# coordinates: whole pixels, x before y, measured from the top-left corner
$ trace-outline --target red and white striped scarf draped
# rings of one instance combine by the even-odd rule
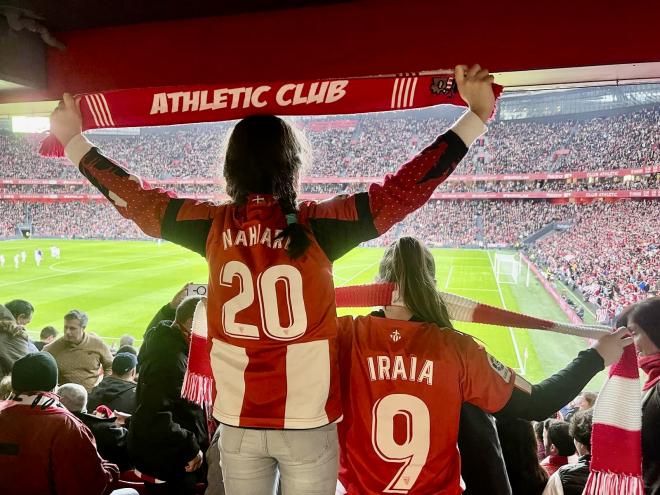
[[[589,495],[643,495],[644,488],[641,476],[641,395],[635,350],[633,345],[627,347],[620,361],[610,369],[609,376],[596,402],[593,421],[591,473],[584,494]],[[541,330],[593,339],[597,339],[610,332],[610,328],[602,325],[576,325],[537,318],[491,306],[468,298],[440,291],[451,320],[500,326]],[[209,407],[213,399],[213,379],[207,346],[206,307],[200,302],[195,312],[188,370],[185,377],[182,395],[189,400]],[[390,283],[335,288],[336,307],[374,307],[391,305],[395,296],[395,285]]]

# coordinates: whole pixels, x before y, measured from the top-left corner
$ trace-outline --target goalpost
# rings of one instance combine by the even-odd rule
[[[512,284],[524,283],[526,287],[530,287],[531,275],[531,270],[528,263],[523,262],[522,256],[518,253],[495,253],[494,268],[496,279],[499,284]]]
[[[517,284],[519,283],[522,270],[522,265],[519,256],[515,254],[501,253],[496,253],[495,258],[495,273],[496,279],[499,284]]]

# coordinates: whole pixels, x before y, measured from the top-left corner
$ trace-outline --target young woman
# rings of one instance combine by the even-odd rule
[[[436,289],[434,258],[420,241],[406,236],[392,244],[385,253],[380,265],[379,277],[382,281],[393,282],[398,286],[398,302],[368,316],[339,318],[339,341],[344,419],[339,426],[341,453],[340,479],[349,494],[403,493],[416,494],[460,494],[463,490],[460,483],[460,462],[457,441],[461,406],[467,401],[501,418],[544,419],[575,397],[596,373],[619,359],[624,347],[632,342],[624,329],[601,338],[591,349],[580,352],[577,358],[563,370],[539,384],[532,386],[491,356],[470,337],[454,330],[444,305]],[[465,462],[486,464],[483,458],[467,458]],[[494,493],[490,491],[480,491],[468,486],[472,493]]]
[[[638,360],[640,367],[647,375],[647,380],[643,386],[642,419],[642,464],[646,495],[660,495],[660,296],[655,296],[647,299],[634,305],[628,314],[627,325],[628,330],[632,333],[638,355]]]
[[[455,75],[460,94],[471,108],[456,124],[382,184],[372,184],[368,192],[338,197],[326,202],[296,204],[299,176],[304,157],[304,148],[294,128],[275,116],[254,116],[241,120],[233,130],[227,148],[224,173],[231,202],[220,205],[175,197],[174,193],[153,188],[109,159],[80,135],[81,119],[73,98],[67,94],[51,117],[51,130],[65,147],[65,153],[124,216],[134,221],[146,234],[175,242],[206,257],[209,265],[208,332],[211,339],[211,359],[217,392],[213,412],[222,425],[219,446],[222,456],[224,481],[228,494],[265,494],[273,491],[279,469],[284,494],[334,493],[337,468],[337,441],[335,423],[342,417],[336,344],[337,329],[331,263],[361,242],[375,238],[423,204],[459,163],[470,145],[484,130],[484,123],[493,110],[492,76],[478,66],[458,66]]]

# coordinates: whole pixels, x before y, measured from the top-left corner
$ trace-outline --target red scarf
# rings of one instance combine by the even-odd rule
[[[660,352],[659,352],[649,356],[639,356],[638,359],[639,367],[649,376],[643,387],[643,391],[647,391],[660,381]]]
[[[232,120],[256,114],[299,115],[327,115],[348,114],[419,108],[443,104],[466,106],[458,92],[451,69],[417,74],[323,80],[295,81],[225,85],[205,85],[128,89],[77,95],[83,120],[83,131],[92,129],[171,125]],[[45,156],[64,156],[63,147],[52,134],[42,142],[40,153]],[[493,84],[493,92],[497,98],[502,90],[501,86]]]
[[[644,495],[644,484],[642,478],[641,432],[641,393],[639,385],[639,374],[637,358],[634,345],[629,345],[625,349],[619,362],[611,366],[608,377],[599,394],[593,410],[593,422],[591,440],[591,453],[590,474],[584,491],[584,495]]]

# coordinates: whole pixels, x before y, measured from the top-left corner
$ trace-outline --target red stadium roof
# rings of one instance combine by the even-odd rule
[[[642,0],[628,6],[607,4],[600,0],[558,1],[546,5],[521,2],[516,6],[481,0],[467,2],[412,0],[367,0],[346,2],[287,0],[236,0],[215,2],[68,0],[22,0],[20,6],[42,17],[42,21],[67,48],[63,51],[48,47],[45,79],[41,88],[16,88],[7,76],[0,83],[0,103],[57,99],[63,91],[82,92],[137,87],[202,83],[222,83],[339,77],[412,72],[451,67],[456,64],[478,62],[498,74],[498,82],[508,86],[535,86],[637,80],[660,80],[660,44],[657,37],[657,20],[660,16],[660,1]]]

